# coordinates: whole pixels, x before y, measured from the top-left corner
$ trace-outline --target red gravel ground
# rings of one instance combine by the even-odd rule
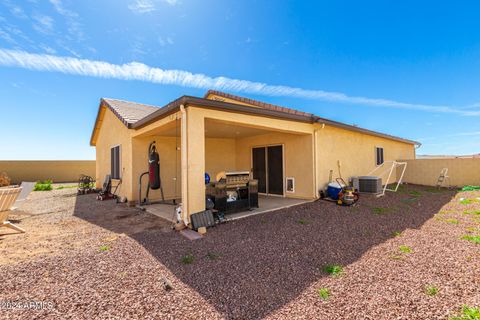
[[[20,225],[30,229],[28,234],[0,236],[0,250],[7,253],[0,266],[2,277],[0,302],[44,301],[52,303],[54,307],[41,310],[2,308],[0,318],[13,319],[53,318],[96,319],[221,319],[446,319],[458,313],[463,305],[480,307],[480,245],[460,238],[466,235],[480,235],[480,192],[437,191],[427,187],[409,186],[394,194],[390,193],[380,199],[364,196],[356,207],[341,207],[329,202],[320,201],[227,223],[208,230],[207,236],[198,241],[188,241],[155,217],[109,202],[96,202],[93,195],[78,197],[64,209],[19,219]],[[38,243],[34,247],[49,249],[7,260],[15,253],[12,249],[29,243],[29,233]],[[42,238],[35,229],[43,223],[51,229],[68,227],[68,233]],[[335,278],[323,271],[324,265],[343,266],[343,272]],[[325,300],[318,295],[319,288],[327,288],[331,295]],[[52,197],[65,197],[76,190],[63,190]],[[428,296],[426,286],[436,287],[439,292]],[[163,283],[166,278],[174,287],[166,292]],[[463,197],[471,200],[462,203],[458,200]]]

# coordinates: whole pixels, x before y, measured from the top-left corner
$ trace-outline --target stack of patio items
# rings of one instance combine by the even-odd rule
[[[214,205],[213,209],[217,211],[221,214],[225,214],[249,210],[254,207],[258,207],[258,180],[252,179],[251,180],[249,171],[238,171],[234,172],[221,172],[217,174],[216,181],[206,184],[206,196],[212,201]]]

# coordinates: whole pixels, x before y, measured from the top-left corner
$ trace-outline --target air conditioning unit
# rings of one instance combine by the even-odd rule
[[[377,194],[382,192],[382,180],[380,177],[372,176],[360,176],[358,177],[352,177],[351,180],[352,187],[362,193],[368,193]]]

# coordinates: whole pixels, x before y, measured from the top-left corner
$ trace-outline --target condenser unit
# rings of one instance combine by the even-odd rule
[[[355,189],[362,193],[370,193],[377,194],[382,193],[382,180],[380,177],[374,176],[361,176],[357,177],[353,177],[352,180],[352,184]]]

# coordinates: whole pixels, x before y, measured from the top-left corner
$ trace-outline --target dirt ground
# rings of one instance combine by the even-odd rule
[[[1,318],[12,319],[39,318],[164,319],[447,319],[459,313],[463,305],[480,308],[480,242],[480,200],[480,192],[460,192],[416,186],[403,186],[399,192],[380,198],[363,196],[356,207],[341,207],[325,201],[319,201],[226,223],[209,229],[206,238],[191,242],[170,229],[170,224],[156,217],[111,201],[97,202],[94,195],[76,196],[76,190],[68,188],[46,192],[34,192],[10,219],[28,231],[24,234],[15,234],[6,228],[0,229],[0,272],[3,276],[0,297]],[[32,302],[45,303],[42,308],[24,307]],[[327,266],[335,266],[336,275],[329,274]],[[165,281],[171,285],[171,290],[165,290]]]
[[[88,201],[77,201],[76,189],[62,184],[54,186],[54,190],[46,192],[32,192],[24,203],[9,217],[10,221],[27,230],[26,234],[19,234],[10,229],[0,227],[0,249],[2,253],[0,257],[0,265],[19,263],[41,256],[57,255],[86,246],[96,241],[112,241],[118,237],[138,233],[150,229],[157,229],[163,231],[170,231],[170,224],[161,219],[151,215],[147,215],[135,209],[129,208],[122,204],[117,204],[113,201],[95,201],[95,195],[77,196]],[[108,224],[108,228],[101,227]],[[56,189],[61,186],[64,189]]]

